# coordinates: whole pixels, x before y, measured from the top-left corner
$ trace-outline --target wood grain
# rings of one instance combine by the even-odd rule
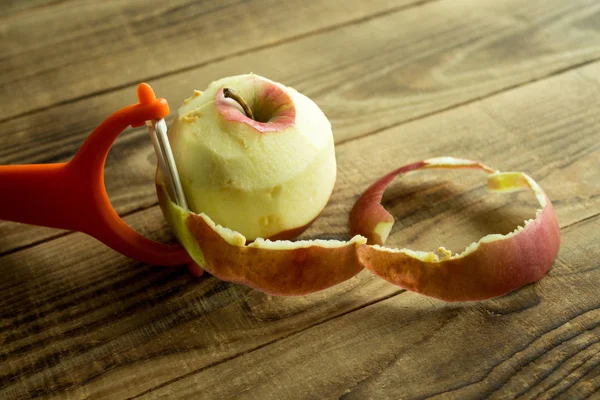
[[[280,399],[284,392],[286,399],[407,399],[430,398],[439,399],[585,398],[600,389],[597,373],[600,363],[600,300],[597,295],[600,268],[589,269],[589,263],[580,264],[566,255],[581,247],[588,248],[590,257],[600,257],[598,242],[599,216],[564,230],[561,261],[578,271],[567,276],[561,275],[562,263],[556,263],[551,276],[502,298],[471,304],[450,304],[406,292],[288,337],[274,344],[189,376],[147,394],[144,398],[193,398]]]
[[[367,4],[360,1],[346,2],[342,13],[338,2],[331,0],[318,2],[264,0],[259,1],[225,0],[217,2],[180,0],[166,2],[158,0],[135,0],[102,2],[87,0],[73,5],[68,2],[22,14],[3,22],[1,53],[4,61],[0,66],[0,100],[3,104],[1,120],[79,98],[132,84],[151,77],[161,76],[222,58],[278,43],[410,5],[419,0],[375,0]]]
[[[337,146],[340,177],[333,197],[323,216],[311,227],[307,237],[345,236],[347,213],[357,195],[374,179],[400,162],[450,153],[482,160],[498,168],[524,170],[536,178],[552,198],[565,233],[560,255],[547,279],[502,298],[477,304],[449,305],[411,294],[394,296],[403,291],[366,273],[328,291],[300,298],[274,298],[238,285],[225,284],[209,277],[195,281],[184,272],[135,264],[81,234],[73,234],[0,258],[3,280],[0,286],[0,397],[23,398],[52,395],[63,397],[123,398],[145,393],[149,396],[197,396],[208,393],[239,398],[330,398],[347,393],[348,398],[398,398],[398,389],[415,396],[460,390],[458,399],[498,390],[497,397],[526,389],[543,393],[587,393],[598,383],[594,376],[598,271],[600,172],[597,168],[600,96],[600,62],[480,101]],[[411,185],[409,179],[388,194],[385,201],[397,210],[403,197],[411,207],[411,224],[399,223],[390,244],[424,243],[418,238],[428,236],[438,241],[460,236],[466,227],[479,236],[491,228],[507,229],[502,217],[515,201],[519,211],[529,200],[516,197],[480,204],[481,175],[466,174],[455,188],[430,179]],[[169,237],[156,206],[127,218],[134,227],[154,238],[165,241]],[[419,184],[424,188],[431,208],[417,206]],[[480,206],[477,219],[472,217],[471,205]],[[544,373],[550,378],[535,388]],[[421,223],[419,236],[410,229]],[[463,197],[463,191],[476,196]],[[562,390],[569,380],[574,384]]]
[[[226,75],[253,71],[295,87],[313,98],[331,118],[338,142],[359,136],[524,83],[600,57],[599,32],[594,31],[594,21],[599,18],[600,6],[589,0],[567,3],[557,0],[526,4],[515,0],[500,2],[462,0],[459,7],[456,2],[443,1],[401,11],[302,39],[214,63],[178,74],[150,81],[159,95],[169,99],[174,110],[195,89],[202,89],[210,82]],[[134,101],[134,85],[126,88],[10,121],[1,125],[0,135],[6,144],[1,150],[0,156],[3,163],[50,162],[69,158],[92,129],[111,112]],[[528,24],[511,17],[512,13],[518,13]],[[500,49],[513,48],[509,58]],[[471,9],[472,15],[465,16],[462,9]],[[550,48],[541,50],[548,42],[553,44]],[[319,57],[310,57],[318,51]]]
[[[174,109],[178,100],[188,96],[192,87],[201,88],[220,76],[251,70],[292,85],[311,96],[330,117],[338,143],[393,126],[549,75],[600,56],[597,25],[600,8],[595,1],[564,2],[560,0],[527,2],[513,0],[502,2],[462,0],[437,2],[401,11],[263,50],[216,62],[199,68],[152,81],[157,93],[171,100]],[[47,110],[0,124],[0,138],[5,145],[0,150],[0,163],[51,162],[70,158],[90,131],[110,112],[133,101],[133,87],[123,89]],[[152,183],[154,170],[150,144],[144,131],[128,133],[112,152],[106,179],[114,205],[121,214],[154,205],[156,199]],[[42,241],[58,232],[42,228],[17,226],[0,221],[0,232],[7,240],[0,242],[0,253]],[[472,11],[464,16],[464,8]],[[312,57],[317,50],[320,57]]]

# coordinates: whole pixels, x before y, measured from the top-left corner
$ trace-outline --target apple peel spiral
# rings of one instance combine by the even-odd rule
[[[366,268],[382,278],[405,289],[447,301],[476,301],[499,296],[540,279],[546,274],[558,252],[560,244],[560,230],[552,204],[543,190],[531,177],[521,172],[499,172],[478,162],[449,157],[426,160],[398,168],[372,184],[356,202],[350,214],[350,233],[364,235],[368,240],[369,245],[360,246],[357,250],[360,261]],[[440,247],[441,259],[436,253],[383,247],[394,221],[393,217],[381,205],[383,192],[396,176],[415,170],[436,168],[449,169],[465,168],[480,169],[488,174],[488,191],[509,192],[525,189],[531,189],[540,205],[534,219],[528,220],[507,235],[489,234],[467,247],[462,253],[453,255],[446,248]]]
[[[527,174],[515,172],[500,173],[478,162],[448,157],[431,159],[404,166],[388,174],[373,184],[357,201],[350,214],[350,231],[353,236],[349,241],[321,240],[287,241],[299,234],[314,221],[328,202],[335,183],[337,170],[331,125],[319,107],[307,97],[293,89],[254,74],[247,74],[225,78],[211,83],[204,92],[196,91],[180,108],[169,132],[169,139],[189,210],[173,202],[159,168],[156,175],[156,186],[160,207],[177,238],[195,262],[189,270],[199,277],[205,270],[221,280],[243,284],[268,294],[282,296],[303,295],[322,290],[348,280],[365,268],[388,281],[408,290],[449,301],[479,300],[501,295],[544,276],[557,254],[560,240],[559,229],[551,203],[541,188]],[[395,220],[381,205],[383,192],[396,176],[410,171],[432,168],[476,168],[488,173],[488,188],[497,191],[511,191],[528,188],[534,192],[541,206],[534,218],[507,235],[487,235],[455,256],[442,247],[439,251],[442,257],[435,253],[382,247]]]

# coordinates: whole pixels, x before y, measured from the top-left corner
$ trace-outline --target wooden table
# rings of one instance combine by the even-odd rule
[[[447,303],[404,291],[366,272],[337,287],[305,297],[279,298],[210,277],[194,278],[183,268],[164,268],[132,262],[86,235],[0,221],[0,343],[0,399],[57,398],[357,399],[478,398],[567,399],[600,397],[600,59],[600,3],[596,0],[393,0],[188,1],[7,0],[1,3],[2,66],[0,164],[47,163],[69,160],[93,128],[113,111],[135,101],[135,84],[145,80],[176,109],[185,97],[219,77],[252,71],[297,88],[317,102],[332,122],[337,145],[338,181],[327,209],[303,237],[347,238],[347,215],[356,198],[373,180],[397,166],[433,156],[451,155],[479,160],[499,169],[526,171],[546,189],[555,206],[562,230],[561,250],[548,275],[540,281],[497,299],[471,303]],[[398,220],[387,244],[434,251],[441,243],[457,251],[488,232],[507,233],[535,212],[531,194],[488,195],[481,172],[417,172],[398,181],[386,192],[385,203]],[[149,237],[165,242],[173,240],[158,208],[153,182],[155,160],[146,129],[135,129],[123,135],[111,151],[105,178],[113,204],[132,226]]]

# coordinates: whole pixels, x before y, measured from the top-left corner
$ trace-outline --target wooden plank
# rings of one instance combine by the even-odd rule
[[[274,298],[238,285],[223,284],[212,278],[194,280],[185,273],[139,265],[117,255],[82,234],[75,234],[0,258],[3,275],[0,304],[0,396],[58,395],[125,398],[178,380],[195,391],[198,371],[220,371],[221,366],[211,367],[241,354],[265,346],[297,333],[337,317],[387,298],[402,291],[366,273],[330,290],[299,298]],[[346,236],[347,213],[357,195],[375,178],[402,162],[450,153],[482,160],[497,168],[523,170],[534,176],[553,198],[562,227],[587,219],[594,225],[600,212],[600,172],[597,168],[600,96],[600,67],[599,63],[431,117],[338,146],[339,181],[329,206],[305,236],[319,237]],[[385,197],[396,213],[407,204],[410,211],[400,217],[390,244],[414,243],[424,247],[447,242],[453,249],[467,227],[472,236],[510,228],[506,215],[510,210],[526,213],[527,197],[509,196],[499,203],[496,197],[483,195],[481,174],[464,173],[456,185],[441,185],[442,173],[429,172],[405,180]],[[592,248],[582,257],[580,248],[598,242],[598,230],[583,231],[584,244],[572,238],[578,229],[567,230],[563,248],[549,279],[498,300],[481,303],[497,314],[518,315],[538,292],[543,304],[574,313],[596,300],[585,291],[598,285],[596,274],[578,275],[584,266],[592,271],[599,249]],[[374,333],[381,334],[390,318],[405,329],[405,343],[418,346],[420,338],[435,337],[434,330],[448,323],[459,324],[467,334],[481,327],[481,305],[471,305],[466,312],[412,294],[383,303],[389,311],[373,313]],[[296,341],[304,353],[288,348],[280,358],[271,358],[273,366],[291,367],[277,362],[336,343],[334,351],[357,351],[357,368],[369,364],[368,342],[361,341],[364,348],[346,347],[348,334],[358,341],[369,335],[368,329],[360,332],[349,328],[310,341],[314,347]],[[168,238],[158,210],[152,208],[127,219],[137,229],[160,241]],[[489,361],[500,362],[509,352],[480,341],[486,336],[478,336],[471,350],[496,354]],[[514,332],[529,332],[529,339],[536,335],[535,322],[517,319],[512,325],[496,324]],[[224,392],[259,378],[238,371],[239,378],[219,381]],[[397,356],[395,349],[386,349],[395,331],[387,331],[387,337],[370,341]],[[339,360],[340,373],[353,377],[351,357]],[[319,390],[326,384],[310,375],[296,376]],[[449,350],[431,340],[423,343],[446,355]],[[430,243],[415,237],[414,225],[420,228],[419,237],[429,236]],[[403,299],[414,299],[400,308],[394,305]],[[454,335],[452,340],[468,340],[470,335]],[[545,323],[554,314],[544,307]],[[587,278],[583,292],[573,289]],[[566,286],[550,297],[558,284]],[[372,360],[383,368],[378,355]],[[420,187],[426,194],[412,194]],[[267,375],[273,369],[262,366]],[[205,380],[211,386],[216,377]]]
[[[550,276],[513,294],[498,299],[471,304],[450,304],[406,292],[284,339],[274,344],[176,381],[172,384],[150,392],[143,398],[152,399],[176,397],[182,398],[291,399],[323,398],[332,399],[409,399],[432,398],[438,399],[513,398],[585,398],[600,389],[600,382],[597,378],[600,364],[600,298],[596,295],[600,279],[600,265],[590,265],[591,257],[600,258],[600,216],[563,230],[562,261],[575,271],[565,275],[561,263],[556,263]],[[586,248],[590,257],[582,263],[578,253],[581,248]]]
[[[188,96],[192,87],[202,88],[217,77],[251,70],[293,85],[313,98],[331,119],[338,142],[376,131],[554,73],[564,68],[600,56],[600,41],[580,37],[582,30],[593,31],[600,7],[595,1],[564,2],[560,0],[528,2],[513,0],[506,2],[460,0],[439,2],[364,22],[326,33],[215,63],[190,71],[152,81],[158,94],[171,100],[173,109],[178,106],[178,100]],[[133,87],[120,90],[0,124],[0,134],[5,145],[0,151],[0,163],[53,162],[70,158],[90,131],[112,111],[135,100]],[[152,183],[154,170],[149,140],[143,131],[132,132],[113,150],[106,179],[115,206],[120,213],[127,213],[157,202]],[[0,243],[1,253],[51,237],[55,232],[46,229],[17,226],[0,221],[0,234],[8,239]],[[320,57],[311,57],[316,48]],[[463,9],[470,9],[471,13],[464,15]],[[513,51],[506,55],[507,47]]]
[[[195,89],[202,89],[212,80],[231,74],[253,71],[298,88],[316,101],[331,119],[339,142],[466,102],[600,57],[600,48],[595,40],[600,34],[592,31],[587,41],[581,38],[582,26],[594,30],[593,21],[599,16],[600,6],[591,0],[522,2],[515,0],[504,2],[460,0],[460,5],[454,1],[443,1],[369,20],[332,31],[225,60],[178,74],[151,81],[159,95],[170,100],[174,110]],[[1,125],[0,134],[6,142],[0,153],[1,163],[50,162],[69,157],[94,127],[113,111],[134,101],[134,86],[14,120]],[[510,19],[517,12],[522,20]],[[473,10],[465,16],[463,9]],[[310,57],[318,51],[320,57]]]
[[[288,315],[299,314],[296,323],[327,319],[329,313],[338,313],[337,308],[352,309],[368,299],[368,294],[378,297],[398,288],[383,289],[378,296],[376,289],[382,285],[366,274],[363,281],[376,283],[374,289],[353,293],[360,280],[356,279],[329,291],[328,295],[347,299],[347,303],[328,304],[326,292],[306,297],[300,302],[282,299],[271,307],[262,294],[240,286],[235,287],[210,279],[195,280],[184,271],[136,265],[81,234],[75,234],[3,258],[1,264],[5,278],[2,285],[0,340],[3,344],[0,369],[0,396],[48,395],[91,380],[102,385],[88,392],[93,397],[122,398],[143,391],[185,372],[177,360],[185,360],[192,366],[199,362],[207,365],[224,357],[237,355],[240,347],[253,348],[292,329],[284,319],[275,325],[269,320],[280,312]],[[167,238],[166,230],[161,228],[159,211],[155,208],[130,217],[128,221],[159,240]],[[123,363],[146,369],[147,373],[113,384],[103,378],[104,371],[120,368]],[[254,310],[255,317],[249,320],[242,315],[223,320],[219,315],[236,314],[241,302]],[[225,341],[220,341],[214,334],[230,329]],[[170,372],[155,368],[172,364],[175,368]],[[33,288],[43,275],[45,282],[42,287]],[[314,314],[308,309],[315,305],[320,311]],[[81,261],[82,257],[90,260],[94,267]]]
[[[375,0],[369,4],[359,1],[345,2],[343,13],[339,11],[339,2],[329,0],[317,3],[297,0],[284,2],[273,0],[252,1],[230,0],[215,2],[180,0],[166,2],[159,0],[133,0],[110,2],[80,1],[75,8],[68,2],[18,15],[4,22],[3,36],[10,40],[2,41],[3,62],[0,66],[2,91],[0,97],[3,106],[1,120],[67,101],[131,84],[150,77],[160,76],[225,57],[278,43],[403,7],[415,3],[420,0]]]

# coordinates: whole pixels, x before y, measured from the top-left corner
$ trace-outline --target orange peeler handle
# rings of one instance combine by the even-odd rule
[[[137,88],[138,103],[123,108],[112,114],[93,131],[70,162],[53,164],[0,166],[0,219],[30,224],[84,232],[96,238],[115,250],[131,258],[147,263],[169,266],[188,264],[192,262],[187,252],[180,245],[166,245],[151,240],[137,233],[122,220],[113,208],[107,195],[104,183],[104,167],[109,150],[117,136],[129,126],[136,127],[144,125],[147,120],[158,120],[169,114],[169,106],[165,99],[156,99],[153,91],[149,85],[141,83]]]

